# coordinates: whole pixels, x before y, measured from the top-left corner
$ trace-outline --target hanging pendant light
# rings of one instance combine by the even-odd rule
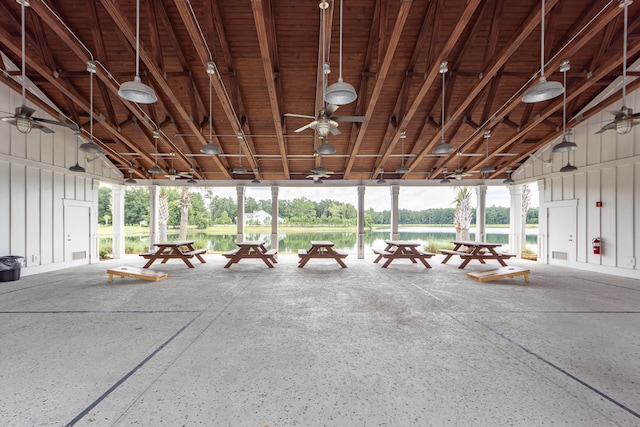
[[[83,152],[95,154],[102,154],[103,152],[101,147],[94,143],[93,132],[93,77],[96,72],[96,65],[94,61],[89,61],[87,64],[87,70],[90,74],[90,130],[89,141],[82,144],[80,148]]]
[[[480,173],[484,175],[488,174],[493,173],[496,171],[495,167],[489,165],[488,161],[489,141],[490,136],[491,132],[492,131],[488,130],[484,132],[484,136],[486,143],[486,165],[480,169]]]
[[[78,148],[79,131],[75,131],[74,134],[76,137],[76,164],[70,167],[69,168],[70,171],[75,172],[83,173],[85,172],[85,168],[79,165],[78,160],[78,154],[79,146]]]
[[[552,152],[556,153],[559,152],[566,152],[575,150],[577,148],[577,144],[574,142],[568,141],[567,137],[571,132],[566,130],[566,89],[563,95],[563,138],[561,142],[552,148]],[[569,60],[565,60],[561,62],[560,70],[564,75],[564,85],[566,88],[566,72],[570,69],[570,65]]]
[[[318,147],[317,152],[318,154],[325,155],[330,155],[335,153],[336,151],[335,147],[328,142],[328,138],[326,137],[325,136],[323,143]]]
[[[443,61],[440,65],[439,71],[442,75],[442,101],[441,112],[442,116],[441,123],[441,142],[433,148],[433,154],[448,154],[453,151],[453,147],[449,144],[445,142],[445,134],[444,130],[445,116],[445,75],[448,70],[448,65],[447,61]]]
[[[401,141],[402,151],[401,166],[397,168],[395,172],[399,174],[404,174],[410,172],[409,168],[405,166],[404,155],[404,144],[406,137],[406,131],[402,130],[400,135]]]
[[[215,72],[215,64],[211,61],[207,63],[206,70],[209,76],[209,127],[209,143],[201,147],[200,151],[205,154],[213,155],[217,155],[221,154],[220,150],[217,146],[213,144],[212,137],[213,134],[212,129],[212,76]]]
[[[444,167],[443,170],[443,178],[440,182],[440,184],[445,184],[450,183],[450,181],[447,175],[448,174],[448,170],[447,167]]]
[[[575,166],[570,164],[569,158],[567,164],[560,169],[560,172],[569,172],[576,171],[578,168]]]
[[[385,180],[383,176],[384,174],[384,170],[382,167],[380,170],[380,176],[376,181],[377,184],[386,184],[387,181]]]
[[[515,182],[511,177],[511,175],[513,171],[509,169],[505,172],[507,173],[507,178],[501,182],[504,184],[509,185]]]
[[[343,81],[342,74],[342,49],[343,45],[342,41],[343,25],[343,0],[340,0],[340,23],[339,58],[339,77],[337,82],[329,86],[325,94],[324,99],[328,104],[343,105],[348,104],[355,101],[357,97],[357,94],[353,86]]]
[[[129,178],[125,180],[125,184],[133,185],[137,184],[137,181],[132,177],[133,171],[133,163],[131,162],[128,170],[129,174]]]
[[[564,92],[564,88],[561,83],[554,81],[547,81],[544,72],[544,52],[545,30],[545,0],[542,0],[541,19],[541,76],[536,84],[527,90],[522,99],[523,102],[528,103],[534,103],[549,100],[558,96]]]
[[[159,136],[159,132],[156,128],[153,133],[153,137],[155,142],[155,163],[153,167],[148,170],[149,173],[154,174],[159,174],[163,173],[162,169],[159,168],[158,165],[157,161],[158,157],[158,147],[157,149]]]
[[[136,0],[136,74],[133,81],[122,83],[118,91],[119,96],[129,101],[144,104],[149,104],[157,102],[157,96],[151,87],[141,82],[139,75],[139,30],[140,0]]]
[[[242,167],[242,160],[241,141],[243,140],[243,136],[242,132],[239,132],[237,136],[238,136],[238,140],[239,160],[239,166],[235,167],[232,171],[233,174],[245,174],[247,173],[246,169]]]

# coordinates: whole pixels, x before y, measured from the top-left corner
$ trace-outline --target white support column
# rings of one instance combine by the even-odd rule
[[[476,216],[476,229],[475,240],[478,242],[484,242],[486,238],[486,199],[487,185],[479,185],[475,188],[476,192],[477,201]]]
[[[547,247],[547,235],[548,229],[547,220],[548,222],[547,213],[547,202],[545,198],[545,179],[539,179],[537,183],[539,201],[538,224],[538,246],[537,263],[548,264]]]
[[[399,201],[399,195],[400,187],[397,185],[393,185],[390,187],[391,197],[391,240],[397,240],[399,235],[398,228]]]
[[[509,243],[509,249],[511,253],[516,255],[517,258],[521,258],[522,254],[522,246],[523,242],[522,237],[523,224],[522,219],[522,187],[520,186],[513,185],[508,187],[510,194],[510,220]]]
[[[365,193],[365,185],[358,185],[357,188],[358,201],[357,226],[357,259],[364,259],[364,229]]]
[[[158,235],[159,229],[158,222],[159,202],[159,198],[160,188],[156,185],[150,185],[149,188],[150,208],[149,225],[149,251],[153,251],[156,249],[153,244],[158,243]]]
[[[124,228],[124,201],[125,187],[121,185],[112,185],[112,257],[115,259],[121,259],[125,252],[124,241],[125,243]]]
[[[271,187],[272,202],[271,213],[272,217],[271,234],[271,249],[279,250],[279,238],[278,229],[279,225],[278,222],[279,200],[279,188],[276,184]]]
[[[237,197],[237,242],[244,242],[244,215],[245,189],[244,185],[236,185]]]

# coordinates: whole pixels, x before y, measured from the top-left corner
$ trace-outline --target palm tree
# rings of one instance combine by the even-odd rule
[[[181,210],[180,225],[179,240],[186,240],[188,223],[188,211],[190,204],[189,186],[184,186],[181,191],[181,195],[179,203]]]
[[[167,242],[167,224],[169,216],[169,212],[168,193],[165,187],[162,187],[160,191],[159,198],[158,218],[159,232],[159,238],[160,242]]]
[[[471,205],[471,192],[468,187],[459,187],[455,200],[451,203],[455,205],[454,216],[454,224],[456,231],[456,240],[469,240],[469,230],[473,213]]]

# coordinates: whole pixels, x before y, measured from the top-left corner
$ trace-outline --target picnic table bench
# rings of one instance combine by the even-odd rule
[[[190,260],[195,257],[202,263],[207,263],[201,255],[208,251],[205,249],[196,249],[192,246],[196,241],[177,241],[173,242],[155,243],[154,245],[158,249],[154,252],[138,254],[149,261],[142,268],[149,268],[156,260],[162,260],[162,265],[172,259],[180,259],[190,268],[194,268],[194,266]]]
[[[446,255],[441,264],[446,264],[452,257],[457,255],[463,260],[458,268],[462,269],[466,267],[471,260],[478,260],[480,263],[485,264],[485,260],[493,259],[498,261],[503,267],[508,267],[505,261],[516,255],[496,252],[496,248],[503,245],[499,243],[494,243],[467,241],[453,241],[454,246],[453,250],[439,250],[442,254]]]
[[[394,260],[401,259],[408,259],[415,263],[419,261],[427,268],[431,268],[430,264],[426,260],[432,257],[436,254],[418,249],[421,243],[409,241],[399,241],[387,240],[385,249],[373,249],[373,252],[378,255],[373,263],[377,263],[384,258],[386,260],[382,267],[387,268]]]
[[[309,250],[303,249],[298,250],[299,262],[298,268],[303,268],[311,258],[316,258],[333,259],[343,268],[347,268],[347,265],[341,260],[349,256],[346,252],[333,249],[334,243],[330,241],[311,241],[311,247]]]
[[[244,242],[237,242],[237,249],[222,253],[223,256],[230,260],[223,268],[227,268],[243,259],[260,259],[270,268],[274,268],[273,264],[278,262],[275,257],[277,254],[277,250],[273,249],[267,250],[263,241],[248,241]]]

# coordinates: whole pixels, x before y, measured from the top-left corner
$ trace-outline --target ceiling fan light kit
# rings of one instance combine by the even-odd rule
[[[133,81],[122,83],[118,91],[119,96],[126,100],[133,102],[145,104],[149,104],[157,102],[157,96],[151,87],[141,82],[139,74],[139,29],[140,1],[136,0],[136,74]]]
[[[545,29],[545,0],[542,0],[541,13],[541,76],[536,84],[527,90],[522,99],[523,103],[534,103],[546,101],[554,98],[560,95],[564,92],[564,88],[561,83],[554,81],[547,81],[544,72],[544,51]]]
[[[324,100],[328,103],[338,105],[345,105],[354,102],[357,98],[357,94],[353,86],[343,81],[342,74],[342,50],[343,42],[342,44],[343,22],[343,0],[340,0],[340,29],[339,52],[339,77],[337,82],[328,87],[324,96]]]

